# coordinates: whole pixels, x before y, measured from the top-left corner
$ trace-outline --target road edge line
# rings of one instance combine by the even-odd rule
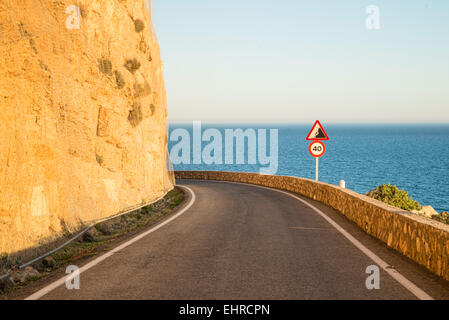
[[[192,189],[186,186],[177,186],[185,189],[189,191],[191,198],[188,204],[177,213],[173,216],[162,222],[149,230],[144,232],[129,240],[115,248],[100,256],[88,263],[79,269],[79,275],[105,260],[110,257],[115,253],[127,247],[159,229],[177,218],[187,211],[194,203],[196,199],[196,195]],[[70,274],[57,280],[24,299],[25,300],[37,300],[49,293],[60,286],[66,282],[66,280],[71,276]]]
[[[278,192],[288,195],[298,200],[309,207],[317,213],[329,223],[355,246],[385,271],[395,280],[420,300],[434,300],[433,298],[401,274],[396,270],[391,268],[390,265],[383,260],[354,237],[331,218],[319,209],[305,200],[291,193],[286,191],[259,185],[239,182],[213,180],[215,181],[247,185]]]

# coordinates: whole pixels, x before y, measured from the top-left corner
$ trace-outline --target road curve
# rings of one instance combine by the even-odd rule
[[[380,289],[367,290],[367,267],[377,264],[322,216],[306,204],[286,194],[269,189],[248,185],[223,182],[183,180],[179,182],[193,190],[197,200],[184,212],[156,230],[125,246],[120,247],[100,262],[94,264],[80,274],[80,290],[68,290],[62,281],[58,287],[55,282],[39,284],[35,291],[53,285],[40,299],[306,299],[417,299],[416,293],[409,290],[383,270],[380,271]],[[436,299],[449,299],[449,284],[412,262],[366,234],[333,210],[310,200],[306,200],[321,211],[379,257],[425,293]]]

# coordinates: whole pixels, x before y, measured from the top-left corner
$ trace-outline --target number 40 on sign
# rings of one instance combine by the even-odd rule
[[[324,154],[326,150],[325,144],[319,141],[314,141],[316,142],[312,142],[309,146],[309,151],[312,156],[318,158],[324,155]]]

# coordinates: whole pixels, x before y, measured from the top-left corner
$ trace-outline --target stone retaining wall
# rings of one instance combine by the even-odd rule
[[[390,247],[394,249],[447,280],[449,280],[449,226],[427,218],[391,206],[355,192],[332,185],[307,179],[295,177],[263,175],[252,173],[224,172],[211,171],[176,171],[175,175],[176,179],[192,179],[240,182],[264,186],[296,193],[318,201],[333,208],[355,223],[367,233],[386,243]]]

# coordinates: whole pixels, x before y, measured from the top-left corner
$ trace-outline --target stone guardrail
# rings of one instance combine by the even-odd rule
[[[208,171],[175,171],[175,179],[188,179],[211,180],[238,182],[258,185],[292,192],[320,202],[333,208],[355,223],[367,233],[382,241],[392,248],[445,279],[449,281],[449,226],[404,210],[396,208],[358,193],[329,184],[298,177],[265,175],[253,173]]]

